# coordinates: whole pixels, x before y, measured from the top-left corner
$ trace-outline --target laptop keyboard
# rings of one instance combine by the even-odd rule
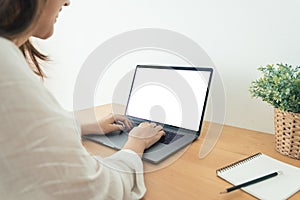
[[[183,135],[176,133],[164,130],[165,131],[165,135],[161,137],[159,141],[158,142],[165,144],[169,144],[175,141],[183,136]]]

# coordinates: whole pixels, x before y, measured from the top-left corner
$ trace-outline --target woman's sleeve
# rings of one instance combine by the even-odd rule
[[[0,69],[0,122],[1,126],[0,149],[0,199],[53,199],[57,200],[124,199],[141,199],[146,191],[143,178],[143,168],[141,160],[136,154],[128,151],[120,151],[107,158],[92,157],[81,144],[80,130],[77,126],[74,118],[60,107],[56,101],[34,76],[28,67],[20,52],[8,45],[8,47],[0,49],[1,64]]]

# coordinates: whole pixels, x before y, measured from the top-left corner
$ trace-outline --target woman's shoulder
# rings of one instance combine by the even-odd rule
[[[0,82],[3,78],[7,79],[15,77],[18,78],[25,77],[28,78],[34,75],[28,64],[25,59],[24,56],[18,47],[11,41],[5,38],[1,37],[0,38],[0,61],[1,59],[0,68]]]
[[[24,63],[24,57],[19,48],[11,41],[5,38],[1,37],[0,38],[0,53],[1,65],[10,64],[17,63],[15,62],[20,62]]]
[[[18,47],[10,40],[0,36],[0,53],[2,54],[14,52],[18,54],[21,53],[22,56],[22,54]]]

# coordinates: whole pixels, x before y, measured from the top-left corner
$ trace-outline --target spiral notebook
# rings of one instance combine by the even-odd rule
[[[241,188],[243,190],[247,192],[255,197],[259,199],[272,200],[281,200],[286,199],[296,193],[300,190],[300,168],[293,166],[275,159],[269,156],[262,153],[258,153],[224,167],[217,170],[217,176],[229,182],[234,185],[237,185],[245,182],[262,176],[272,172],[281,171],[281,174],[277,175],[277,176],[258,183]]]

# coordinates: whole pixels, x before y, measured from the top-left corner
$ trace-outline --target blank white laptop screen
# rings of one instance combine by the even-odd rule
[[[184,70],[159,68],[149,68],[137,67],[126,112],[126,115],[165,124],[196,131],[199,130],[200,121],[204,106],[207,89],[211,71]]]

